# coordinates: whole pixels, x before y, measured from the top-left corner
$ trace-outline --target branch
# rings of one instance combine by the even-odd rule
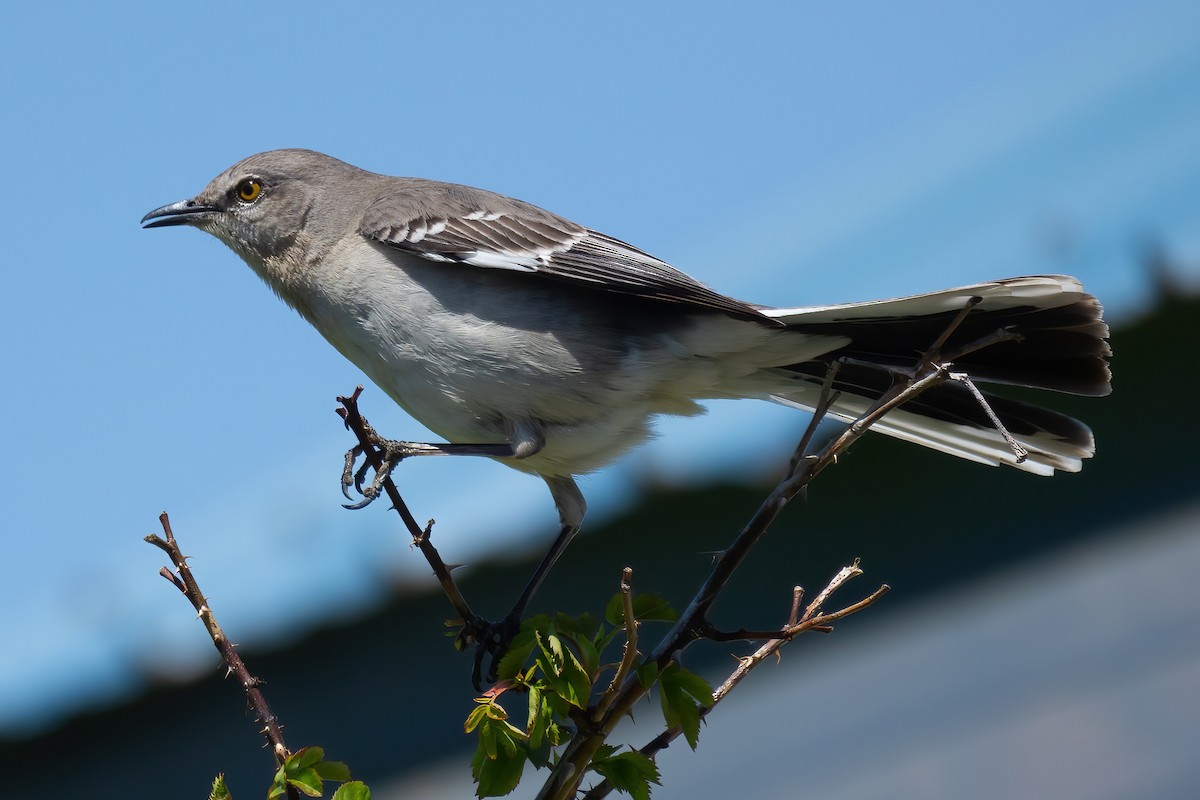
[[[251,675],[236,650],[236,646],[226,637],[214,616],[175,539],[167,513],[163,512],[159,518],[166,539],[154,534],[146,536],[145,540],[166,553],[175,567],[177,575],[165,566],[160,570],[160,574],[175,585],[193,605],[227,667],[227,675],[234,674],[245,691],[249,703],[254,712],[256,720],[264,726],[261,731],[267,739],[279,767],[290,754],[283,739],[281,727],[260,690],[261,680]],[[288,798],[299,798],[295,788],[288,786]]]
[[[620,687],[633,669],[637,660],[637,633],[638,625],[633,608],[632,575],[632,568],[626,567],[623,572],[620,588],[623,604],[623,615],[626,637],[626,643],[622,659],[608,688],[600,699],[592,716],[594,722],[601,720],[608,709],[617,698]]]
[[[390,475],[383,482],[383,489],[411,535],[413,543],[425,557],[438,580],[447,598],[466,626],[479,622],[451,575],[451,569],[442,559],[440,554],[430,541],[430,534],[434,523],[431,519],[424,529],[416,521],[401,496]],[[374,443],[378,438],[373,429],[358,410],[357,400],[364,389],[360,384],[349,397],[340,396],[336,399],[343,407],[336,410],[347,426],[357,437],[365,462],[377,471],[382,467],[383,461]]]
[[[801,586],[794,587],[791,611],[786,625],[750,656],[739,658],[738,666],[714,692],[712,706],[699,708],[701,721],[753,670],[798,635],[809,630],[816,630],[831,621],[844,618],[869,607],[890,589],[885,584],[866,598],[828,615],[816,614],[829,596],[848,580],[863,574],[856,564],[841,570],[809,606],[803,617],[799,617],[799,606],[804,593]],[[643,755],[651,759],[683,733],[682,726],[671,726],[638,750]],[[606,779],[592,788],[583,796],[583,800],[598,800],[607,796],[613,789],[611,782]]]

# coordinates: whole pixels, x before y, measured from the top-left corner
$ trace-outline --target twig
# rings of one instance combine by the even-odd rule
[[[820,606],[815,600],[803,617],[797,620],[794,613],[777,637],[766,642],[754,653],[739,660],[739,665],[714,693],[714,706],[722,699],[755,667],[801,633],[843,618],[868,608],[891,589],[885,583],[867,597],[830,614],[815,614]],[[823,601],[844,581],[862,574],[858,567],[848,567],[839,572],[817,599]],[[701,709],[702,718],[711,709]],[[676,732],[668,741],[678,736]],[[796,587],[794,591],[799,592],[801,587]]]
[[[818,612],[828,598],[846,582],[852,578],[860,576],[862,573],[857,560],[850,566],[842,568],[809,605],[798,622],[798,625],[808,621]]]
[[[753,670],[773,655],[778,656],[780,649],[798,635],[808,630],[815,630],[823,623],[844,618],[867,608],[889,590],[885,584],[867,597],[849,606],[827,615],[817,615],[822,603],[847,580],[862,574],[856,564],[840,571],[809,606],[803,617],[797,617],[804,590],[799,586],[794,587],[792,605],[787,624],[778,632],[778,636],[767,641],[752,654],[738,659],[738,665],[719,687],[714,690],[712,705],[698,709],[701,721]],[[683,727],[676,725],[665,729],[638,751],[652,759],[683,733]],[[583,796],[583,800],[599,800],[612,792],[613,785],[606,779],[593,787]]]
[[[989,403],[984,395],[966,373],[950,372],[949,378],[964,385],[970,391],[974,398],[989,418],[995,428],[1001,435],[1009,446],[1015,457],[1015,463],[1019,464],[1024,463],[1030,452],[1018,442],[1007,429]]]
[[[616,699],[620,688],[636,664],[637,656],[637,637],[638,623],[634,615],[632,584],[632,568],[625,566],[620,586],[623,605],[623,614],[626,637],[626,643],[622,659],[608,688],[600,699],[592,716],[594,721],[599,721]]]
[[[174,584],[193,605],[227,667],[227,675],[234,674],[243,688],[257,721],[263,725],[261,732],[267,738],[278,766],[291,754],[284,741],[281,728],[260,689],[261,680],[252,676],[236,651],[236,646],[227,638],[219,625],[187,563],[187,557],[183,555],[174,536],[167,513],[163,512],[159,518],[166,539],[154,534],[146,536],[145,540],[166,553],[174,566],[177,574],[164,566],[159,573]],[[288,798],[298,798],[299,794],[293,787],[288,786]]]
[[[797,468],[801,461],[808,456],[810,446],[814,436],[833,404],[840,397],[840,392],[833,391],[833,384],[841,365],[841,360],[835,360],[830,365],[826,373],[819,396],[818,401],[811,418],[790,460],[789,465],[788,476],[794,475]]]
[[[975,308],[983,301],[982,296],[971,296],[949,324],[927,350],[923,362],[923,366],[928,366],[942,358],[940,354],[942,349],[950,337]]]

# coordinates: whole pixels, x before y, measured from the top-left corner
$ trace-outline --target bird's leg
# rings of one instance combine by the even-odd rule
[[[485,657],[490,656],[491,660],[486,679],[489,684],[496,680],[498,663],[507,651],[513,639],[518,632],[529,603],[558,559],[579,530],[579,526],[563,525],[557,537],[543,558],[518,599],[509,612],[500,620],[495,623],[477,619],[477,624],[464,629],[460,639],[464,646],[474,643],[476,648],[472,677],[473,686],[479,691],[481,684],[482,663]]]
[[[466,625],[458,641],[462,648],[473,644],[476,648],[472,679],[477,691],[481,685],[482,661],[489,655],[491,660],[487,675],[488,683],[495,682],[498,665],[518,631],[529,604],[551,570],[580,529],[586,510],[586,503],[573,478],[566,476],[544,476],[558,509],[562,526],[558,535],[536,569],[519,597],[509,612],[498,622],[476,620],[474,625]]]

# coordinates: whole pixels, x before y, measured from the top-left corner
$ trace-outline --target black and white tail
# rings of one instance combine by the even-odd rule
[[[955,360],[953,370],[966,373],[973,381],[1043,389],[1097,397],[1110,393],[1108,329],[1101,316],[1101,306],[1073,277],[1030,275],[903,298],[833,306],[761,310],[798,332],[849,337],[851,343],[826,355],[823,361],[799,364],[788,368],[804,378],[794,389],[774,397],[777,401],[810,409],[816,404],[827,361],[846,356],[854,362],[840,366],[834,388],[842,392],[830,415],[849,421],[857,417],[893,383],[893,369],[912,368],[973,296],[982,299],[943,346],[948,353],[1002,328],[1020,334],[1020,340],[1000,342]],[[967,387],[950,381],[935,387],[886,416],[872,429],[966,459],[994,465],[1007,464],[1036,474],[1051,475],[1055,470],[1080,471],[1083,459],[1094,455],[1094,437],[1084,424],[1068,416],[1020,401],[988,394],[988,403],[1014,437],[1030,452],[1021,463]]]

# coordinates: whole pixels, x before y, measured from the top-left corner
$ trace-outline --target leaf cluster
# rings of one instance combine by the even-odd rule
[[[673,622],[679,616],[659,595],[643,594],[631,597],[632,616],[627,618],[624,593],[617,593],[607,605],[603,624],[588,612],[575,617],[563,613],[534,616],[525,621],[498,667],[500,681],[479,699],[463,726],[468,733],[476,733],[479,741],[471,764],[479,798],[509,794],[520,781],[526,762],[539,769],[557,764],[560,746],[599,717],[604,696],[619,689],[614,682],[605,686],[604,678],[611,672],[620,677],[619,661],[605,659],[619,645],[630,648],[629,631],[644,622]],[[693,749],[698,739],[702,708],[713,705],[713,690],[703,678],[672,663],[660,671],[656,662],[639,659],[633,662],[633,678],[649,688],[657,684],[667,726],[679,725]],[[603,744],[593,757],[589,767],[619,790],[639,800],[650,798],[650,784],[659,784],[659,773],[652,759],[639,752]],[[513,725],[500,700],[522,695],[526,698],[526,722],[524,728]]]
[[[287,797],[290,789],[311,797],[323,797],[325,781],[341,783],[330,800],[370,800],[370,790],[361,781],[352,781],[349,769],[344,762],[325,761],[323,748],[314,746],[300,749],[286,758],[275,775],[267,799]]]

